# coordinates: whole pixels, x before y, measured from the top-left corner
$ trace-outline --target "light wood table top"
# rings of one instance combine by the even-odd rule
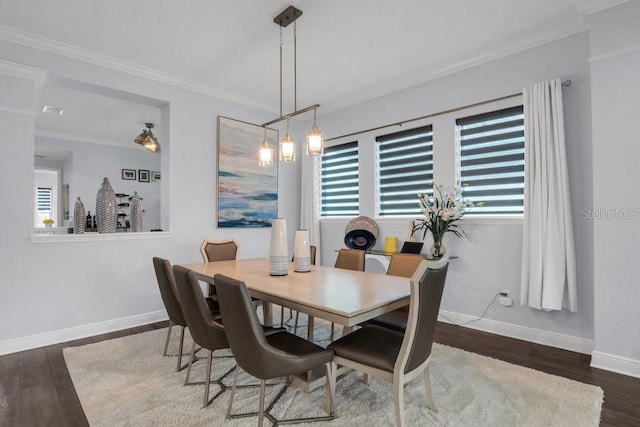
[[[211,283],[215,274],[222,274],[244,282],[252,295],[262,300],[293,308],[302,312],[340,324],[349,328],[386,312],[392,311],[408,304],[410,295],[409,279],[400,277],[319,266],[311,266],[311,271],[306,273],[294,272],[292,262],[287,276],[270,276],[269,271],[269,260],[265,258],[190,264],[182,265],[195,272],[199,279]]]

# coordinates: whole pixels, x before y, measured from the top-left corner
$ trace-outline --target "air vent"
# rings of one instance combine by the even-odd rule
[[[64,109],[57,107],[53,106],[49,106],[45,105],[42,111],[45,113],[52,113],[60,115],[63,114]]]

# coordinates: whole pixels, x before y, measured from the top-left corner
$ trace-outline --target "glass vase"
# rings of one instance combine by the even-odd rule
[[[431,247],[429,252],[430,258],[434,259],[438,259],[442,258],[445,254],[446,253],[446,249],[444,245],[443,244],[443,240],[442,236],[432,236],[434,237],[434,241]]]

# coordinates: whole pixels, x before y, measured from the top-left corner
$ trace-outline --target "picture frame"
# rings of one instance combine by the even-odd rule
[[[136,170],[134,169],[122,169],[121,175],[121,179],[124,180],[136,180],[137,175],[136,174]]]
[[[271,167],[259,167],[258,155],[265,137],[265,127],[221,116],[218,116],[217,131],[218,146],[217,207],[217,228],[240,227],[271,227],[272,222],[278,215],[278,164],[276,159]],[[274,150],[274,159],[278,158],[278,133],[276,129],[266,128],[267,142]]]
[[[139,169],[138,172],[138,181],[141,182],[150,182],[150,172],[149,170],[145,170]]]
[[[159,171],[151,171],[150,175],[152,183],[153,182],[159,182],[161,179],[161,172]]]

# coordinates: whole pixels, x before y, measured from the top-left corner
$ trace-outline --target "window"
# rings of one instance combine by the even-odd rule
[[[323,217],[330,216],[359,216],[358,158],[358,141],[343,144],[325,148],[322,157],[322,193],[321,214]]]
[[[432,125],[422,127],[377,137],[376,137],[378,152],[378,174],[379,192],[378,215],[382,216],[397,215],[417,215],[421,213],[418,203],[417,194],[431,192],[430,184],[433,180],[433,136]]]
[[[50,187],[37,187],[37,202],[36,223],[36,227],[42,227],[42,221],[47,218],[53,218],[52,200],[53,196],[53,189]]]
[[[524,198],[524,129],[523,106],[510,108],[459,119],[456,122],[458,126],[460,147],[460,176],[465,198],[478,202],[484,202],[484,206],[472,209],[468,214],[522,214]]]

